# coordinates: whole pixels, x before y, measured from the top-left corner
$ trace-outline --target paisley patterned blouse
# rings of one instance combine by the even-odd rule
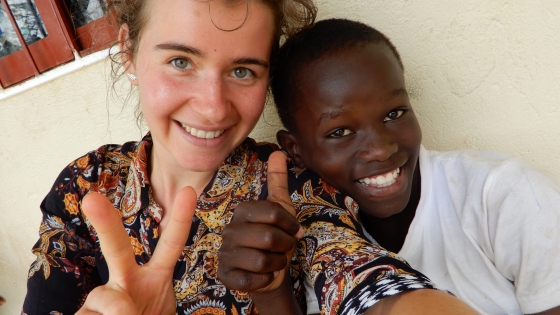
[[[110,199],[121,216],[139,265],[148,262],[159,239],[158,227],[163,209],[153,200],[147,170],[148,159],[152,141],[149,133],[141,142],[129,142],[122,145],[106,145],[70,163],[61,173],[41,205],[43,217],[39,232],[40,238],[32,250],[36,257],[28,273],[28,291],[21,314],[74,314],[84,302],[87,295],[93,288],[108,281],[108,270],[95,234],[81,210],[81,200],[90,191],[100,192]],[[407,265],[401,258],[367,241],[357,220],[357,205],[353,200],[342,195],[311,172],[290,166],[290,189],[299,220],[306,230],[305,236],[300,240],[292,261],[291,273],[297,298],[305,309],[304,277],[308,277],[316,292],[322,314],[359,314],[382,298],[408,290],[435,287],[427,278]],[[272,144],[258,144],[248,138],[228,157],[198,200],[189,238],[175,269],[174,280],[177,303],[177,314],[201,315],[206,314],[259,314],[248,293],[229,290],[217,279],[217,252],[221,244],[221,235],[224,227],[230,220],[236,205],[247,200],[265,199],[267,195],[266,180],[268,155],[277,148]]]

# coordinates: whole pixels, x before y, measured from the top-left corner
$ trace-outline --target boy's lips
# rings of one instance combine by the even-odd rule
[[[359,183],[365,186],[381,188],[390,186],[396,183],[401,171],[401,167],[399,167],[392,171],[388,172],[384,174],[368,177],[363,178],[358,180]]]
[[[211,139],[216,138],[223,134],[225,130],[206,131],[197,129],[193,127],[188,126],[181,123],[181,127],[188,133],[195,137],[203,139]]]

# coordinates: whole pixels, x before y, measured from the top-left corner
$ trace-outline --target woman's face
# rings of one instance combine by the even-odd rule
[[[237,30],[228,32],[216,28],[233,29],[240,25],[246,16],[247,8],[245,3],[226,8],[218,1],[207,2],[188,0],[151,0],[148,4],[148,20],[143,29],[137,52],[127,72],[136,74],[137,78],[133,83],[138,85],[142,112],[153,137],[155,158],[189,171],[204,172],[214,171],[236,147],[246,138],[257,122],[264,105],[268,82],[270,57],[274,31],[272,11],[264,3],[249,0],[248,16],[244,24]]]

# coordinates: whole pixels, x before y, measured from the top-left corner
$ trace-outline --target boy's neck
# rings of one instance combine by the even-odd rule
[[[414,218],[421,194],[421,179],[419,169],[417,165],[415,172],[410,199],[406,207],[399,213],[386,218],[380,218],[369,215],[364,212],[359,212],[364,226],[367,231],[379,244],[379,245],[392,252],[397,253],[401,250],[406,238],[411,223]]]

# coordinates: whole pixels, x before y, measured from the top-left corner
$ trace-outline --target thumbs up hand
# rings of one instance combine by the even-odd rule
[[[124,228],[121,219],[110,202],[105,196],[95,193],[90,193],[82,200],[82,209],[97,232],[103,254],[107,262],[110,276],[107,284],[95,288],[88,296],[83,306],[76,314],[81,315],[113,314],[154,315],[168,315],[176,313],[176,301],[173,286],[173,271],[186,243],[195,209],[197,197],[195,191],[190,187],[185,187],[179,191],[174,202],[169,222],[162,233],[155,251],[149,262],[141,267],[136,263],[129,237]]]
[[[295,216],[295,211],[288,190],[286,155],[279,151],[271,155],[268,162],[268,173],[267,177],[269,196],[267,200],[243,202],[237,206],[232,221],[224,228],[222,245],[218,254],[218,279],[230,289],[249,292],[261,314],[288,314],[288,311],[279,309],[280,301],[286,298],[295,303],[288,271],[290,261],[295,248],[297,239],[303,236],[304,231]],[[276,309],[271,312],[266,311],[267,304]],[[264,305],[257,300],[269,302]],[[277,299],[272,302],[270,298]]]

